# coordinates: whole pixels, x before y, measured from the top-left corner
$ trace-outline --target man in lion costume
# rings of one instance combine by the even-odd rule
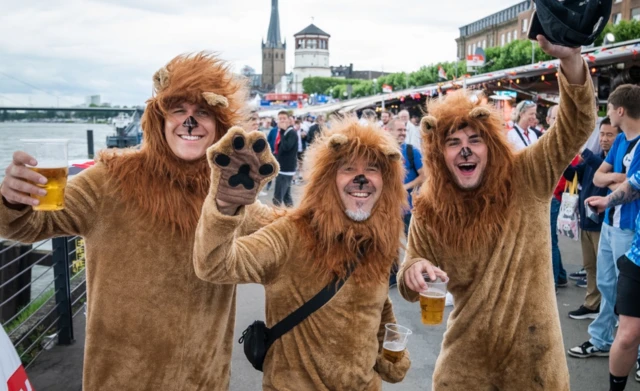
[[[377,391],[382,389],[381,380],[397,382],[402,380],[411,363],[407,352],[394,364],[381,355],[385,324],[396,322],[388,295],[389,270],[396,259],[403,228],[401,212],[407,198],[402,182],[404,175],[397,143],[374,124],[360,125],[352,119],[335,122],[307,151],[305,164],[308,168],[308,181],[298,208],[250,236],[238,237],[233,233],[250,214],[244,205],[252,204],[261,188],[275,175],[277,164],[266,146],[264,135],[257,133],[245,134],[240,128],[231,129],[221,141],[209,149],[208,155],[212,170],[211,189],[203,207],[194,245],[194,267],[199,278],[217,284],[260,283],[266,287],[266,325],[271,327],[300,307],[336,277],[347,281],[331,300],[272,344],[265,357],[263,386],[265,390],[334,390]]]
[[[185,390],[228,391],[235,312],[235,285],[211,285],[195,277],[192,260],[193,239],[202,204],[209,190],[210,172],[205,156],[206,150],[232,126],[245,121],[246,89],[221,60],[211,55],[201,53],[175,58],[154,75],[154,96],[148,100],[142,122],[144,142],[140,150],[103,152],[95,165],[70,180],[65,192],[65,210],[53,212],[35,212],[30,206],[38,201],[28,195],[42,190],[32,185],[42,178],[24,165],[35,165],[32,157],[23,152],[16,152],[0,189],[3,196],[0,206],[0,237],[26,242],[34,242],[56,236],[81,235],[86,239],[86,260],[88,307],[83,386],[85,390],[121,391],[126,390]],[[240,232],[252,232],[274,219],[270,209],[258,203],[247,207],[250,212]]]
[[[429,175],[418,199],[411,224],[405,261],[398,275],[400,292],[407,300],[415,301],[426,287],[423,272],[433,278],[444,271],[449,277],[449,291],[454,295],[455,307],[450,316],[433,377],[433,391],[515,391],[534,390],[569,391],[569,379],[555,295],[550,256],[549,201],[558,179],[590,135],[595,122],[594,92],[587,65],[580,55],[580,50],[550,44],[544,37],[538,36],[541,48],[547,53],[560,59],[559,83],[560,105],[556,123],[538,143],[516,154],[512,150],[502,132],[502,120],[497,112],[462,90],[428,104],[428,114],[421,123],[425,161]]]

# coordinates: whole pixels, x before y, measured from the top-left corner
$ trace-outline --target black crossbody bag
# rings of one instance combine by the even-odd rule
[[[269,349],[274,342],[292,329],[325,304],[340,290],[351,274],[351,268],[345,278],[340,280],[336,277],[326,286],[312,298],[271,328],[267,328],[265,322],[257,320],[244,331],[238,342],[243,345],[245,355],[255,369],[262,371],[263,363]]]

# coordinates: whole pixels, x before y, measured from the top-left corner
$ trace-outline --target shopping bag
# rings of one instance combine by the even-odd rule
[[[27,377],[26,373],[13,345],[1,325],[0,328],[0,390],[15,391],[34,391]]]
[[[574,177],[572,182],[567,182],[565,186],[565,192],[562,193],[562,200],[557,221],[557,234],[565,236],[576,241],[579,241],[579,213],[578,211],[579,197],[577,193],[578,184],[577,173]]]

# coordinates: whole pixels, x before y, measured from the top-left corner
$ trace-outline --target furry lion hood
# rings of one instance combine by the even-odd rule
[[[241,124],[246,120],[245,104],[247,95],[246,83],[234,75],[227,64],[213,54],[201,52],[194,54],[177,56],[153,75],[153,95],[148,101],[141,122],[143,133],[143,143],[139,151],[131,150],[121,151],[107,150],[100,153],[99,160],[105,164],[109,173],[110,188],[115,196],[122,199],[138,215],[168,225],[185,236],[192,234],[196,227],[203,201],[209,191],[210,171],[205,156],[195,161],[186,161],[176,157],[169,147],[164,134],[165,118],[170,109],[183,102],[198,104],[211,112],[216,125],[216,142],[234,125]]]
[[[423,185],[415,203],[414,215],[425,223],[427,228],[443,245],[470,251],[477,243],[486,243],[496,237],[509,212],[514,154],[503,132],[503,122],[498,112],[488,104],[483,104],[478,96],[471,95],[468,90],[462,89],[428,102],[426,108],[428,113],[421,121],[422,142],[424,165],[427,171],[427,180]],[[472,190],[461,189],[454,180],[454,176],[447,167],[445,160],[446,139],[449,135],[467,127],[474,130],[479,134],[487,148],[487,163],[479,187]]]
[[[304,175],[307,181],[299,207],[292,212],[292,218],[300,230],[302,244],[311,255],[311,262],[323,277],[335,276],[344,277],[349,267],[358,263],[352,277],[360,284],[381,282],[388,278],[389,268],[397,258],[403,227],[402,210],[407,207],[407,194],[402,185],[405,173],[398,144],[389,134],[374,124],[360,124],[353,118],[333,122],[330,129],[323,129],[322,133],[305,152]],[[344,164],[361,158],[375,164],[381,171],[383,182],[381,194],[368,219],[360,223],[347,218],[336,182],[337,170]]]

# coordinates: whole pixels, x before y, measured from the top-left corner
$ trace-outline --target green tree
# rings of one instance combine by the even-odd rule
[[[607,33],[611,33],[614,35],[616,42],[622,42],[636,39],[640,38],[640,22],[636,20],[631,20],[629,21],[623,20],[614,26],[610,22],[603,30],[594,43],[596,47],[602,45],[604,37]]]
[[[528,64],[531,64],[532,49],[534,49],[535,57],[535,62],[551,60],[552,57],[543,52],[541,48],[534,41],[533,46],[530,40],[515,40],[502,47],[494,47],[485,49],[485,66],[478,69],[479,73],[489,72],[516,67]]]

